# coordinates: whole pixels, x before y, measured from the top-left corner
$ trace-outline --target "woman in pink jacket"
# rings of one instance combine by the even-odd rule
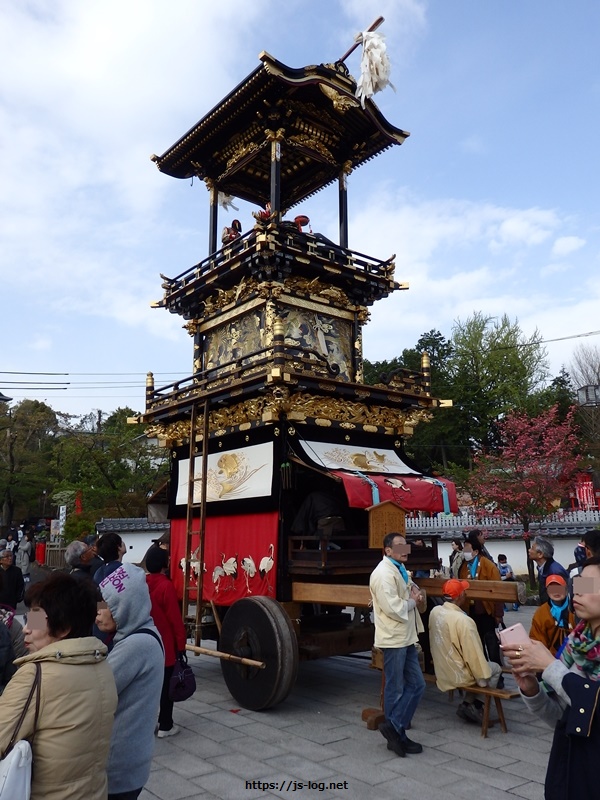
[[[187,636],[174,586],[165,573],[169,562],[169,555],[167,551],[158,546],[152,546],[146,554],[146,568],[148,572],[146,578],[152,604],[151,615],[163,641],[165,656],[164,677],[160,701],[158,738],[163,738],[177,734],[180,728],[173,723],[173,702],[169,695],[169,685],[178,653],[185,650]]]

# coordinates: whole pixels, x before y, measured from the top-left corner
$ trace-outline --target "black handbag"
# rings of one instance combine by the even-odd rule
[[[169,695],[171,700],[175,702],[180,702],[188,699],[196,692],[196,681],[194,673],[188,663],[186,654],[183,652],[178,654],[169,686]]]

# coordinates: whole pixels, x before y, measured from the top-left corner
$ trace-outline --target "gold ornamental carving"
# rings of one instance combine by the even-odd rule
[[[240,144],[235,150],[232,155],[228,160],[226,166],[229,169],[246,156],[259,150],[260,146],[254,142],[251,142],[247,144]]]
[[[279,128],[275,131],[269,129],[265,129],[265,134],[267,141],[278,141],[280,142],[284,140],[285,134],[285,128]]]
[[[219,289],[213,294],[206,298],[204,302],[204,307],[205,315],[210,315],[230,305],[239,305],[252,296],[260,293],[259,290],[261,284],[253,278],[243,278],[237,286],[227,290]]]
[[[264,421],[278,420],[282,412],[287,410],[289,403],[289,390],[285,387],[277,387],[256,398],[251,398],[228,407],[215,409],[209,412],[209,433],[223,435],[232,427],[248,426],[249,424]],[[165,424],[152,424],[147,427],[146,434],[149,438],[156,438],[174,441],[183,441],[190,438],[190,421],[186,420]],[[204,423],[203,415],[199,413],[197,421],[197,430],[202,431]]]
[[[316,151],[327,161],[331,164],[337,164],[331,152],[323,143],[313,136],[305,134],[297,134],[288,138],[289,143],[296,146],[301,146]]]
[[[285,106],[291,111],[296,113],[297,117],[293,127],[302,130],[305,128],[307,120],[318,121],[319,129],[326,129],[329,141],[335,138],[339,143],[340,137],[344,133],[344,128],[338,117],[326,111],[324,107],[318,107],[313,103],[302,102],[288,99]]]
[[[200,328],[200,324],[198,320],[192,320],[183,325],[182,328],[186,330],[191,337],[195,336],[199,332]]]
[[[305,278],[292,276],[286,280],[285,287],[288,292],[291,290],[295,295],[302,294],[311,296],[315,296],[319,299],[324,298],[343,308],[352,308],[347,293],[337,287],[329,285],[316,278],[309,280]]]
[[[411,427],[422,421],[428,421],[432,415],[425,409],[402,411],[396,409],[328,397],[320,397],[303,393],[291,395],[286,410],[287,414],[293,412],[296,419],[299,415],[312,418],[326,418],[339,423],[349,423],[363,426],[367,425],[398,429],[403,429],[405,425]]]
[[[344,115],[350,108],[354,108],[359,106],[359,101],[352,97],[345,95],[343,95],[330,86],[323,84],[319,84],[319,87],[325,96],[332,101],[332,103],[334,110]]]

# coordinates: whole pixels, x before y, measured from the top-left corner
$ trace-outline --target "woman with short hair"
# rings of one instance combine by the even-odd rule
[[[15,660],[17,671],[5,688],[0,705],[0,753],[6,750],[29,696],[39,668],[40,680],[18,734],[19,739],[27,738],[32,744],[34,770],[32,778],[31,800],[105,800],[107,793],[106,764],[117,698],[114,678],[106,660],[107,648],[90,633],[96,613],[96,599],[92,588],[58,571],[44,581],[31,586],[26,593],[25,602],[29,609],[24,626],[24,637],[28,655]],[[39,695],[39,716],[35,725],[37,692]]]

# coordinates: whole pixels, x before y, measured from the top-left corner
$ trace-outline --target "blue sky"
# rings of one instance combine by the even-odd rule
[[[600,6],[597,2],[432,0],[347,0],[343,2],[234,0],[222,5],[202,0],[4,0],[0,7],[0,270],[2,291],[0,390],[17,400],[32,396],[73,415],[126,406],[143,411],[145,372],[154,371],[158,385],[191,374],[192,343],[179,318],[149,307],[161,294],[159,272],[175,276],[207,255],[208,193],[199,182],[178,181],[160,174],[148,157],[163,152],[257,66],[262,49],[291,66],[333,61],[348,49],[356,33],[382,14],[395,91],[387,89],[374,99],[391,123],[411,132],[411,137],[350,177],[350,247],[383,259],[396,252],[396,278],[412,287],[376,304],[364,333],[365,355],[372,360],[394,357],[432,328],[451,336],[453,322],[479,311],[494,317],[506,313],[530,336],[537,328],[545,340],[579,336],[600,329],[600,202],[597,149],[600,111]],[[310,216],[313,229],[336,238],[337,196],[332,188],[293,210]],[[600,344],[599,335],[547,343],[552,376],[569,364],[577,344]],[[7,372],[68,373],[39,379],[70,382],[68,390],[40,391],[7,381],[37,379]],[[238,213],[245,231],[252,225],[249,206]],[[359,75],[359,58],[357,53],[347,61],[352,74]]]

